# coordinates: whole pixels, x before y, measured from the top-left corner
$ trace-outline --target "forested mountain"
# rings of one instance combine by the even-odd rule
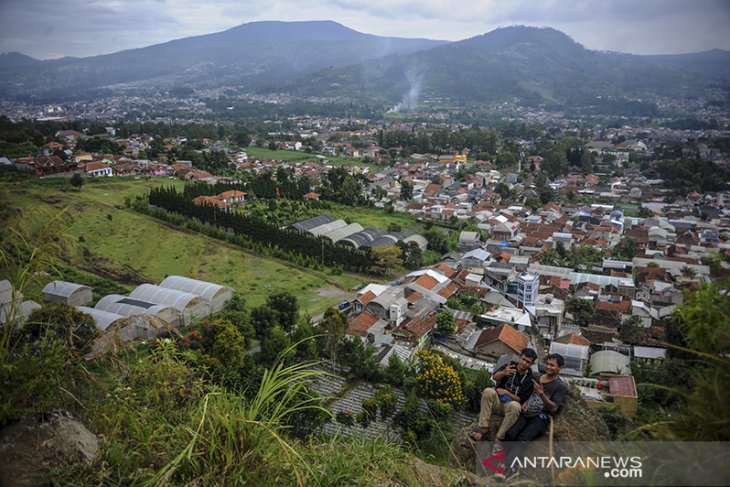
[[[313,95],[328,93],[346,94],[360,92],[363,97],[382,96],[394,103],[405,101],[417,91],[421,98],[448,98],[463,102],[510,101],[516,99],[520,103],[530,105],[545,103],[560,106],[604,105],[614,99],[641,100],[648,96],[695,97],[719,90],[727,96],[730,76],[730,53],[725,51],[676,56],[641,56],[588,50],[563,33],[550,28],[508,27],[465,40],[407,55],[394,55],[364,66],[330,69],[288,85],[284,90]]]
[[[100,88],[126,83],[152,87],[177,86],[237,86],[246,89],[261,88],[328,67],[354,64],[393,53],[408,53],[442,44],[442,41],[381,37],[361,33],[331,21],[309,21],[305,22],[257,22],[245,24],[219,33],[181,39],[140,49],[127,50],[112,54],[85,58],[67,58],[50,61],[38,61],[18,53],[5,54],[0,60],[0,96],[5,97],[30,95],[61,98],[78,96],[90,88]]]
[[[38,61],[14,52],[0,57],[0,96],[59,101],[123,93],[132,86],[135,90],[182,88],[192,93],[191,88],[235,87],[239,92],[277,93],[322,97],[334,96],[409,109],[429,100],[454,106],[505,101],[522,105],[545,105],[556,108],[578,107],[595,112],[634,115],[656,115],[657,97],[705,99],[726,104],[730,90],[730,52],[717,50],[694,54],[663,56],[642,56],[589,50],[557,30],[548,28],[508,27],[458,42],[378,37],[357,32],[332,21],[311,22],[259,22],[246,24],[220,33],[182,39],[144,48],[88,58],[68,58],[52,61]]]

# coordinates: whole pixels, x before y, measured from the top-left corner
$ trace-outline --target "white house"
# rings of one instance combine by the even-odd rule
[[[88,162],[84,167],[84,172],[87,177],[110,177],[113,175],[113,171],[112,167],[106,165],[100,162]]]

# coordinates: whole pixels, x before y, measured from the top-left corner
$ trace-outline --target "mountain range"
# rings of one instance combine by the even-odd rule
[[[90,98],[129,91],[154,92],[180,86],[189,89],[232,87],[240,92],[283,93],[304,96],[329,97],[337,96],[357,100],[372,100],[406,109],[417,106],[424,99],[447,99],[456,104],[515,100],[524,105],[589,106],[617,99],[638,102],[656,97],[685,98],[706,97],[726,104],[730,90],[730,52],[717,50],[684,55],[642,56],[588,50],[563,33],[550,28],[508,27],[458,42],[382,37],[361,33],[331,21],[300,22],[253,22],[214,34],[186,38],[152,46],[100,56],[39,61],[18,53],[0,54],[0,98],[57,101]]]

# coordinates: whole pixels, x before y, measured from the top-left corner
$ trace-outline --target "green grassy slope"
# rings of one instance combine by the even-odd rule
[[[67,212],[71,221],[67,231],[75,243],[68,252],[71,265],[129,286],[142,281],[157,283],[167,275],[178,274],[231,286],[244,296],[245,301],[253,306],[263,303],[270,293],[286,291],[297,295],[303,313],[317,314],[340,300],[353,294],[351,290],[366,283],[359,278],[348,274],[333,276],[294,266],[285,262],[259,257],[211,238],[163,224],[156,220],[123,207],[124,198],[145,194],[152,187],[162,183],[180,185],[180,180],[141,180],[123,179],[86,184],[79,192],[71,191],[63,192],[56,188],[29,184],[21,190],[16,186],[10,189],[13,199],[13,206],[20,208],[43,207]]]

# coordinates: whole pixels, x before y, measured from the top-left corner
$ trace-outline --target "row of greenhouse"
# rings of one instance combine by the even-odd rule
[[[149,284],[141,284],[128,295],[112,294],[104,296],[92,307],[88,306],[92,301],[92,289],[84,285],[63,281],[52,281],[43,288],[44,299],[48,302],[59,302],[68,304],[93,317],[98,328],[102,330],[113,328],[121,332],[125,340],[138,338],[147,339],[154,338],[157,334],[157,327],[150,326],[149,322],[162,323],[176,328],[187,325],[194,321],[208,316],[224,308],[233,295],[233,289],[227,286],[180,276],[168,276],[159,285]],[[145,320],[145,317],[154,317],[154,320]]]
[[[318,237],[324,237],[335,243],[356,248],[373,248],[393,246],[399,241],[403,241],[407,243],[412,241],[419,245],[422,250],[426,250],[427,242],[425,238],[417,234],[404,238],[396,232],[387,232],[375,227],[365,228],[358,223],[348,223],[340,218],[336,220],[329,215],[325,214],[291,224],[291,229],[304,233],[308,233]]]

